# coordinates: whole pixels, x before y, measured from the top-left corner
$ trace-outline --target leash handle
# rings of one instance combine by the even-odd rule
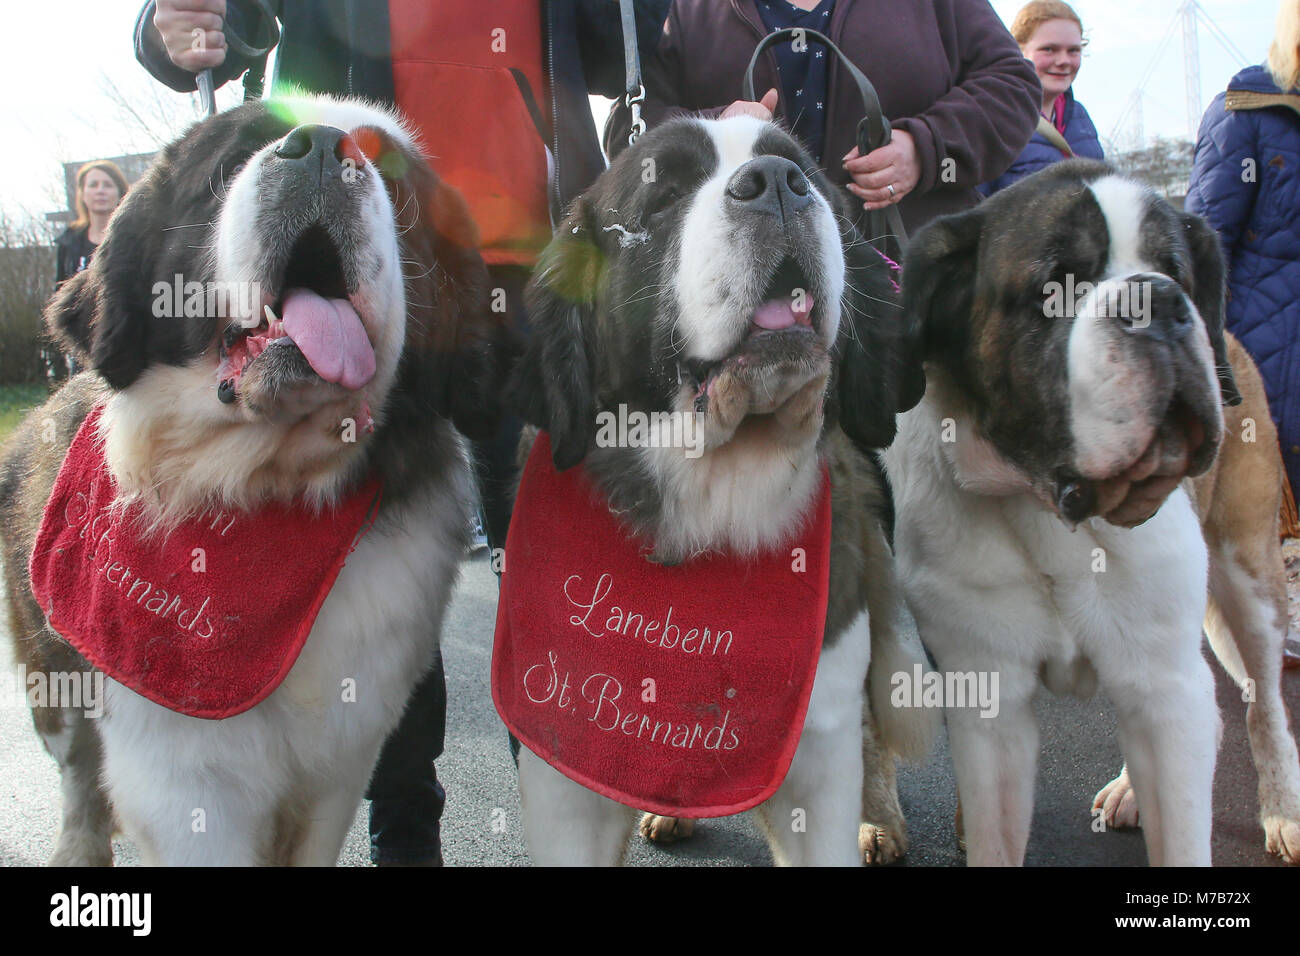
[[[197,75],[196,83],[201,105],[207,117],[213,117],[217,112],[212,68],[201,70]]]
[[[764,37],[756,47],[743,77],[742,100],[756,101],[753,79],[754,70],[758,59],[762,52],[776,43],[788,40],[806,43],[810,39],[823,44],[836,54],[851,76],[858,88],[864,104],[864,117],[858,124],[856,138],[859,152],[863,155],[889,143],[892,135],[892,129],[888,119],[884,117],[878,95],[874,87],[865,75],[827,36],[814,29],[797,27],[776,30]]]
[[[819,31],[809,28],[796,27],[776,30],[764,37],[755,48],[744,74],[742,85],[742,100],[756,101],[753,75],[758,59],[762,52],[774,44],[788,40],[806,43],[810,40],[823,44],[837,56],[858,88],[864,107],[864,115],[858,124],[855,136],[859,154],[863,156],[892,142],[892,126],[884,115],[875,87],[866,76],[830,38]],[[883,210],[872,211],[868,217],[873,235],[868,239],[874,245],[886,238],[887,230],[892,230],[900,245],[907,243],[907,235],[896,205],[892,205]]]
[[[228,49],[241,56],[255,60],[247,72],[258,73],[251,84],[247,75],[245,79],[245,100],[260,97],[262,81],[267,56],[278,43],[281,35],[277,20],[267,0],[252,0],[253,7],[258,16],[259,26],[264,25],[268,36],[267,46],[254,47],[237,34],[226,21],[222,23],[222,30]],[[202,107],[209,118],[217,113],[213,72],[210,68],[199,72],[195,80]],[[261,33],[259,28],[253,34]]]
[[[633,0],[619,0],[622,32],[624,44],[626,81],[624,102],[631,114],[630,132],[628,138],[628,145],[633,145],[638,137],[646,131],[647,125],[641,114],[641,106],[646,96],[641,74]]]
[[[267,0],[250,0],[261,24],[266,26],[268,37],[267,45],[263,47],[254,47],[229,28],[229,23],[223,23],[223,31],[228,47],[238,54],[247,58],[256,58],[269,53],[280,41],[280,30],[274,13]],[[255,30],[254,35],[261,31]]]

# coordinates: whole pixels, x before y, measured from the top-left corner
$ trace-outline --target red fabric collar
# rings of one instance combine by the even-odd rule
[[[28,569],[34,595],[50,624],[89,661],[117,681],[164,707],[196,717],[220,719],[248,710],[273,692],[291,669],[346,558],[373,521],[381,484],[374,478],[331,511],[317,514],[302,506],[268,505],[254,512],[210,513],[188,520],[164,536],[141,534],[138,508],[111,509],[117,488],[108,470],[96,429],[103,407],[98,405],[83,422],[68,452],[46,506]]]
[[[714,554],[669,568],[647,561],[642,545],[619,524],[580,466],[558,474],[552,466],[549,439],[541,434],[527,462],[513,512],[501,578],[492,672],[493,699],[505,723],[525,745],[574,781],[624,804],[666,815],[704,817],[739,813],[769,798],[783,782],[798,743],[816,671],[826,615],[831,517],[829,476],[823,471],[821,494],[805,526],[780,549],[750,561]]]
[[[1063,92],[1057,98],[1054,103],[1052,121],[1059,133],[1064,137],[1067,123],[1065,114],[1066,110],[1066,96]]]

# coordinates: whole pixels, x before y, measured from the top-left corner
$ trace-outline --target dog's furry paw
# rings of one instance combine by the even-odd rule
[[[72,835],[65,837],[61,835],[57,842],[56,848],[46,865],[50,867],[113,867],[114,859],[111,844],[95,833],[81,838]]]
[[[905,855],[907,847],[905,832],[896,832],[887,827],[878,826],[870,823],[861,823],[859,833],[858,842],[863,861],[866,865],[885,865],[897,862]]]
[[[677,818],[646,813],[642,817],[639,824],[639,831],[642,837],[653,843],[668,844],[689,838],[693,834],[696,820]]]
[[[1265,831],[1267,852],[1281,856],[1287,862],[1294,865],[1300,864],[1300,821],[1279,816],[1267,816],[1262,821]]]
[[[1130,828],[1139,826],[1139,809],[1126,767],[1121,774],[1100,790],[1095,797],[1091,808],[1094,812],[1101,809],[1106,826],[1114,828]]]

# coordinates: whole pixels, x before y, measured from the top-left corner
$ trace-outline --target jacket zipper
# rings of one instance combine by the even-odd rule
[[[346,78],[346,92],[349,97],[354,96],[354,88],[353,71],[355,58],[356,42],[348,44],[348,58]],[[355,38],[357,25],[354,19],[354,10],[351,0],[344,0],[345,20],[348,26],[348,36]]]
[[[765,37],[765,33],[742,13],[739,7],[739,0],[731,0],[731,7],[736,16],[751,30],[760,41]],[[770,67],[778,89],[780,88],[780,77],[778,64],[773,49],[769,47],[763,54]],[[755,93],[759,94],[756,88]]]

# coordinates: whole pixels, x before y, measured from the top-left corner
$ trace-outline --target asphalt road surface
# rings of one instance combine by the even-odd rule
[[[443,640],[449,702],[446,753],[437,766],[449,796],[443,820],[444,858],[448,866],[527,865],[514,769],[489,692],[489,667],[497,585],[482,552],[464,563]],[[1103,698],[1084,701],[1044,696],[1039,705],[1042,747],[1038,773],[1036,806],[1026,864],[1143,866],[1147,859],[1140,831],[1092,832],[1089,808],[1093,794],[1121,768],[1113,707]],[[0,866],[42,865],[50,855],[57,828],[60,797],[55,763],[43,750],[26,709],[6,700],[0,707]],[[1213,862],[1218,866],[1282,865],[1264,852],[1256,794],[1256,778],[1244,727],[1245,707],[1236,688],[1213,662],[1224,726],[1214,793]],[[908,821],[911,845],[904,866],[956,866],[965,863],[952,827],[957,795],[945,736],[941,735],[927,761],[900,767],[900,795]],[[668,848],[652,847],[630,833],[628,863],[635,865],[771,865],[771,856],[755,824],[746,816],[704,821],[691,840]],[[343,865],[369,866],[364,804],[339,859]],[[1285,696],[1292,713],[1300,713],[1300,671],[1285,675]],[[114,845],[118,866],[140,863],[135,848],[120,838]]]

